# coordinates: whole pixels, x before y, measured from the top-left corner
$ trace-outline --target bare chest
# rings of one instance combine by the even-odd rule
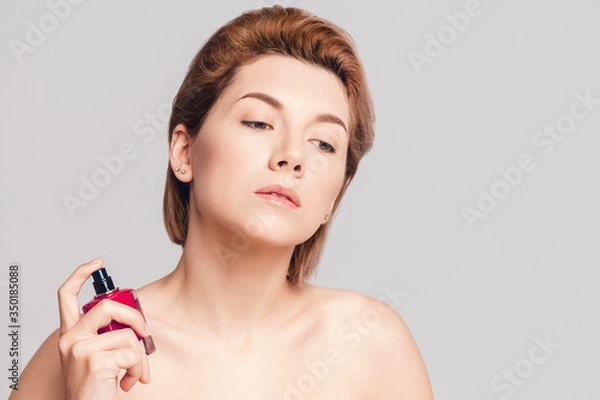
[[[147,385],[137,383],[129,393],[121,393],[121,399],[138,400],[167,399],[246,400],[279,400],[330,399],[342,398],[348,400],[365,399],[364,392],[365,383],[360,378],[367,366],[360,364],[360,353],[355,350],[349,351],[337,341],[322,336],[305,342],[299,346],[280,346],[276,339],[271,346],[260,346],[251,350],[236,352],[216,346],[201,346],[188,353],[162,354],[158,352],[150,356],[150,365],[153,381]]]

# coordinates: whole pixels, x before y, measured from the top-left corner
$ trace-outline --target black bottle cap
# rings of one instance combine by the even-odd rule
[[[104,267],[92,273],[93,280],[93,284],[96,294],[100,295],[115,289],[115,287],[111,277],[108,274]]]

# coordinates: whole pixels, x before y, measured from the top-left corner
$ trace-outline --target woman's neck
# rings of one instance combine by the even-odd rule
[[[178,308],[174,315],[179,315],[195,328],[201,327],[217,337],[242,342],[249,340],[258,329],[273,329],[275,323],[291,313],[293,301],[298,298],[300,290],[292,287],[286,278],[289,263],[294,247],[278,248],[268,247],[252,241],[236,243],[227,238],[232,234],[217,234],[212,232],[210,236],[190,230],[181,258],[176,268],[164,281],[165,289],[174,294],[173,304]]]

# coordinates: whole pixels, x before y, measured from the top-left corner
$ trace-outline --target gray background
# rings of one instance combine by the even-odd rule
[[[428,368],[436,399],[600,399],[598,296],[599,183],[600,107],[598,103],[547,156],[530,142],[540,128],[564,119],[578,91],[600,99],[600,4],[596,1],[480,1],[481,11],[443,52],[418,72],[408,60],[409,51],[424,53],[427,32],[452,34],[445,14],[464,10],[469,1],[318,1],[292,0],[277,3],[305,8],[342,26],[353,36],[365,65],[378,116],[375,147],[364,160],[334,222],[315,285],[353,290],[388,301],[403,316],[417,341]],[[276,4],[272,1],[239,0],[226,2],[160,1],[88,1],[72,6],[70,15],[19,61],[10,47],[10,40],[26,41],[27,20],[37,25],[51,11],[43,0],[1,3],[0,128],[0,249],[2,304],[7,304],[8,264],[21,263],[21,367],[28,361],[47,335],[58,326],[56,290],[77,265],[101,255],[120,286],[139,287],[172,271],[181,249],[169,242],[162,221],[162,199],[167,161],[167,133],[164,125],[153,129],[144,117],[169,105],[193,55],[217,28],[246,9]],[[66,194],[77,196],[80,174],[88,179],[103,166],[99,158],[116,154],[125,141],[133,144],[137,152],[87,206],[70,215],[61,198]],[[501,190],[499,169],[515,166],[522,153],[528,153],[537,165],[499,203],[470,229],[460,210],[465,206],[476,208],[480,188]],[[527,360],[536,336],[560,344],[537,366]],[[502,372],[517,369],[519,384],[507,384]],[[0,333],[6,342],[7,311],[0,311]],[[394,301],[383,295],[394,286],[402,295]],[[79,297],[84,302],[93,295],[89,283]],[[1,350],[0,362],[8,366],[8,351]],[[492,388],[495,380],[513,388]],[[4,372],[0,392],[8,392]],[[137,128],[146,128],[145,135],[136,135]]]

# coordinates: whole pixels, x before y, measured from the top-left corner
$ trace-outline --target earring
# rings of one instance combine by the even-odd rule
[[[181,169],[181,173],[184,174],[186,173],[186,170],[185,169]]]
[[[326,214],[324,218],[326,222],[327,221],[328,221],[330,217],[330,213]]]
[[[175,170],[177,172],[181,171],[180,170],[180,167],[176,167]]]

